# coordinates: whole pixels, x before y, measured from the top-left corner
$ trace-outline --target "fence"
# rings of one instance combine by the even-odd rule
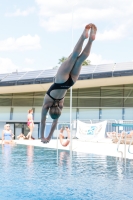
[[[83,119],[80,121],[90,124],[98,123],[106,120],[107,121],[106,132],[105,130],[106,134],[108,132],[113,132],[113,131],[117,132],[121,132],[122,130],[127,131],[133,130],[132,129],[132,127],[113,127],[112,125],[113,123],[122,124],[133,124],[133,120],[122,120],[108,119],[110,120],[102,119],[103,120],[95,119],[91,119],[85,120]],[[70,122],[68,121],[62,121],[58,122],[56,129],[54,132],[52,139],[53,137],[53,139],[57,138],[57,137],[59,133],[60,128],[63,126],[68,126],[70,129]],[[75,119],[72,124],[72,137],[74,137],[76,136],[77,122]],[[11,125],[15,124],[15,125],[11,127],[12,131],[14,132],[17,137],[17,133],[16,126],[15,126],[17,122],[11,122],[10,120]],[[49,131],[51,127],[52,122],[47,122],[47,128],[46,128],[47,130],[45,134],[46,137],[48,133],[49,135]],[[35,133],[33,133],[37,136],[34,138],[40,138],[40,128],[36,128]],[[5,123],[6,125],[6,121],[4,122],[0,122],[0,137],[1,139],[1,135],[4,125]],[[25,124],[26,126],[26,122],[21,122],[21,124]],[[40,127],[40,123],[39,121],[37,126]],[[20,132],[21,134],[21,129]]]
[[[102,119],[103,120],[97,119],[90,119],[86,120],[82,119],[81,121],[89,124],[93,124],[101,122],[106,120],[107,121],[106,132],[105,130],[106,134],[108,132],[121,132],[122,130],[127,131],[133,130],[132,129],[132,127],[113,127],[112,124],[114,123],[133,124],[133,120],[122,120],[108,119],[110,120]],[[61,121],[63,122],[58,122],[57,128],[55,132],[54,133],[53,138],[56,138],[59,131],[61,127],[67,125],[69,127],[70,127],[70,123],[69,122],[65,122]],[[72,126],[72,136],[74,137],[76,134],[77,125],[77,121],[75,120],[74,119]]]

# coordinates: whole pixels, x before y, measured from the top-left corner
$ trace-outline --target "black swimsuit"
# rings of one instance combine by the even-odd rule
[[[70,75],[68,79],[66,82],[62,83],[53,83],[47,92],[48,95],[55,101],[55,100],[59,100],[59,101],[63,99],[64,97],[60,99],[56,99],[50,95],[50,92],[53,90],[60,89],[64,89],[68,90],[74,83]]]

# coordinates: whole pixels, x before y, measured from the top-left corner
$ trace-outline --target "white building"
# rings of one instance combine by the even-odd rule
[[[133,120],[133,62],[128,63],[123,63],[102,65],[94,66],[96,65],[84,66],[82,69],[79,79],[73,87],[73,103],[72,116],[73,120],[79,119],[85,121],[93,120],[91,121],[108,119],[113,120]],[[5,123],[10,123],[11,126],[15,134],[15,137],[22,132],[25,134],[29,131],[26,125],[27,117],[27,113],[28,109],[33,108],[34,112],[35,129],[33,135],[36,138],[40,138],[39,134],[41,115],[41,109],[43,101],[44,96],[47,90],[52,83],[53,82],[53,78],[56,74],[56,70],[50,69],[52,70],[43,70],[23,72],[15,72],[8,74],[0,74],[0,137]],[[68,91],[65,99],[64,108],[61,116],[59,119],[59,123],[69,123],[69,110],[70,92]],[[49,115],[47,121],[50,122],[52,121]]]

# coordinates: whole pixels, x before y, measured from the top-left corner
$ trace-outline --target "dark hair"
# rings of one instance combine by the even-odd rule
[[[50,108],[49,111],[49,115],[50,115],[52,119],[58,119],[60,117],[61,113],[61,109],[60,109],[58,104],[60,103],[57,101],[56,100]]]

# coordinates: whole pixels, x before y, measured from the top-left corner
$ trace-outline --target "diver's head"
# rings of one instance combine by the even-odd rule
[[[49,111],[49,115],[50,115],[52,119],[58,119],[60,117],[61,113],[61,109],[59,107],[59,101],[54,101],[53,105],[50,107]]]

